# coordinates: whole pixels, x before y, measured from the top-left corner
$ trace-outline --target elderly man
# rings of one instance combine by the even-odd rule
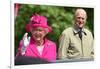
[[[93,37],[90,31],[84,28],[85,22],[86,24],[87,15],[86,11],[83,9],[79,8],[78,10],[77,8],[74,16],[74,23],[73,27],[71,27],[67,29],[64,30],[61,36],[60,40],[60,44],[58,52],[58,58],[61,59],[73,59],[88,58],[93,58]]]

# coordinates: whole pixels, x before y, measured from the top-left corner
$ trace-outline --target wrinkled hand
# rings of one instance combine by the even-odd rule
[[[29,34],[27,33],[25,33],[22,40],[22,47],[21,51],[22,55],[25,54],[26,48],[29,44],[30,40],[30,37],[26,36]]]

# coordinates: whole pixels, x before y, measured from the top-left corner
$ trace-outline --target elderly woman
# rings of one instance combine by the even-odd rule
[[[39,58],[47,61],[52,62],[56,60],[56,44],[53,42],[49,40],[45,37],[48,33],[52,31],[51,26],[50,28],[47,24],[47,18],[38,14],[34,14],[36,15],[32,15],[31,19],[30,17],[30,21],[26,26],[26,31],[30,32],[31,33],[31,37],[28,37],[28,33],[24,33],[26,34],[24,35],[22,40],[20,42],[17,55],[16,57],[19,55],[27,56],[35,58],[38,58],[39,60]]]

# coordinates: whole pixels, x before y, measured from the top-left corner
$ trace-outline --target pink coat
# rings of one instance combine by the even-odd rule
[[[25,56],[28,56],[38,58],[44,59],[51,62],[56,60],[56,44],[53,42],[47,39],[45,39],[44,47],[43,50],[42,55],[40,55],[36,47],[36,45],[35,45],[33,40],[31,39],[29,44],[26,49]],[[19,51],[20,50],[21,50],[22,45],[22,41],[20,41]]]

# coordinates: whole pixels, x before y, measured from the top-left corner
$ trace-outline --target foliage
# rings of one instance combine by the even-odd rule
[[[37,13],[47,17],[48,18],[48,22],[49,26],[51,26],[53,30],[52,32],[47,35],[47,37],[51,40],[56,42],[58,48],[59,44],[58,46],[59,43],[58,42],[59,37],[64,29],[70,26],[72,26],[73,18],[73,17],[75,10],[77,7],[71,7],[57,6],[41,5],[24,4],[21,4],[20,7],[18,14],[15,20],[15,24],[14,24],[15,26],[15,30],[14,28],[15,34],[15,51],[16,51],[19,45],[19,41],[21,40],[23,36],[26,31],[25,30],[25,26],[29,21],[30,16],[34,13]],[[86,27],[88,27],[93,33],[93,26],[94,24],[93,25],[94,19],[93,21],[94,17],[93,19],[94,15],[94,9],[92,8],[83,8],[86,10],[88,17]]]

